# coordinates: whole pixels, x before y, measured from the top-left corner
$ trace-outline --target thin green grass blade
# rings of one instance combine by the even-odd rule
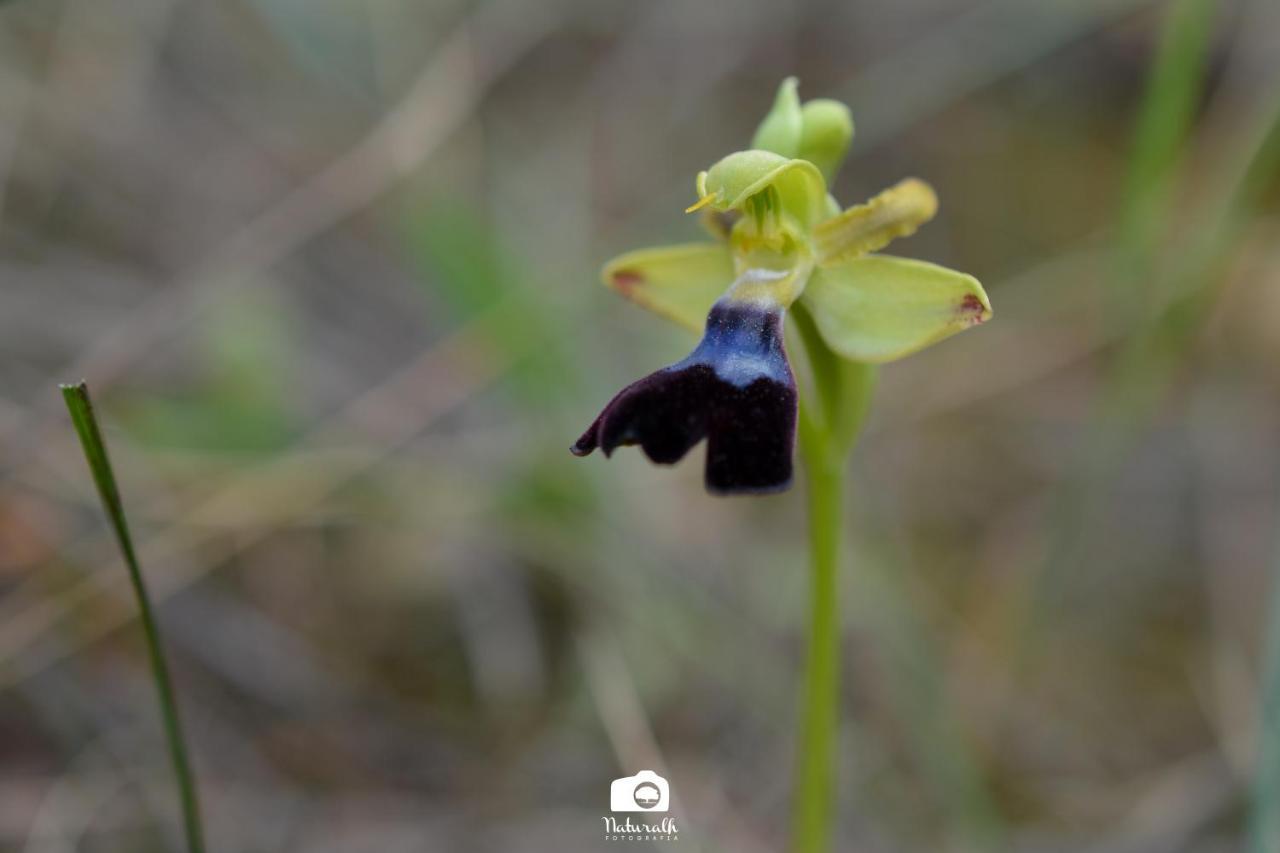
[[[1264,667],[1258,739],[1258,763],[1255,773],[1249,831],[1249,853],[1277,853],[1280,849],[1280,542],[1278,542],[1271,579],[1271,598],[1268,631],[1268,642],[1264,657]]]
[[[124,559],[138,604],[152,671],[181,802],[187,846],[190,853],[203,853],[205,847],[197,791],[182,732],[177,704],[157,623],[135,551],[119,491],[86,385],[82,382],[75,385],[62,385],[61,390],[109,521]]]
[[[1032,581],[1030,600],[1020,626],[1021,662],[1025,667],[1051,620],[1052,606],[1069,594],[1068,583],[1081,589],[1080,568],[1088,565],[1089,534],[1105,512],[1107,488],[1126,453],[1140,440],[1144,428],[1167,395],[1218,294],[1223,266],[1243,223],[1255,214],[1264,193],[1280,179],[1280,96],[1240,158],[1244,164],[1196,231],[1202,236],[1182,253],[1183,261],[1169,291],[1174,294],[1153,317],[1137,327],[1117,353],[1099,394],[1098,407],[1074,472],[1054,498],[1046,560]]]
[[[1051,604],[1069,596],[1068,584],[1079,584],[1080,567],[1088,564],[1089,533],[1105,514],[1107,488],[1124,456],[1140,438],[1143,429],[1165,398],[1215,297],[1222,263],[1242,223],[1253,212],[1263,191],[1275,178],[1280,161],[1275,153],[1279,111],[1268,115],[1241,160],[1245,168],[1223,179],[1218,203],[1209,205],[1192,233],[1200,236],[1177,248],[1176,261],[1162,266],[1170,272],[1158,290],[1149,286],[1118,288],[1117,321],[1128,334],[1110,365],[1076,463],[1053,498],[1045,560],[1031,583],[1030,599],[1018,631],[1022,646],[1021,663],[1025,666],[1051,619]],[[1169,200],[1183,143],[1200,91],[1214,5],[1210,0],[1183,0],[1170,8],[1135,138],[1117,249],[1128,275],[1154,274],[1159,247],[1155,240],[1166,221],[1164,210],[1150,210],[1151,198],[1163,203]],[[1148,214],[1159,220],[1158,229],[1147,236],[1151,224],[1125,225],[1126,219]],[[1155,140],[1157,129],[1172,138]]]
[[[1133,304],[1141,304],[1141,293],[1148,282],[1160,236],[1167,223],[1179,164],[1203,89],[1215,7],[1213,0],[1180,0],[1172,6],[1164,24],[1156,56],[1153,61],[1135,129],[1119,214],[1120,271],[1129,286],[1116,289]]]

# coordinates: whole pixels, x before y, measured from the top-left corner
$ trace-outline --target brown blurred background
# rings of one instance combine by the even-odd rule
[[[597,267],[621,249],[695,238],[693,175],[746,142],[784,75],[799,75],[804,97],[836,97],[851,105],[859,133],[834,192],[849,205],[910,174],[930,180],[943,200],[938,220],[894,251],[960,268],[984,281],[996,310],[994,322],[884,370],[871,424],[856,454],[848,518],[839,850],[1226,851],[1241,849],[1255,757],[1259,682],[1280,502],[1280,225],[1275,184],[1249,185],[1250,203],[1217,215],[1280,93],[1280,4],[1267,0],[1216,3],[1189,124],[1167,195],[1134,203],[1135,126],[1170,5],[1149,0],[792,0],[788,2],[355,0],[13,0],[0,7],[0,851],[153,851],[179,849],[175,799],[133,601],[55,385],[84,376],[94,390],[172,656],[215,851],[597,851],[610,779],[650,766],[671,779],[684,851],[769,851],[785,846],[806,586],[802,493],[750,500],[707,497],[698,461],[656,470],[634,452],[575,461],[566,448],[618,386],[685,354],[692,340],[599,287]]]

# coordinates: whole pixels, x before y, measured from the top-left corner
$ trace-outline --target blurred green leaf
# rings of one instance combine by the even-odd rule
[[[284,309],[259,292],[228,301],[212,312],[200,331],[199,350],[203,360],[196,379],[177,396],[141,396],[122,402],[122,419],[131,436],[140,443],[157,446],[225,452],[267,453],[284,448],[297,434],[297,425],[289,409],[293,343]]]
[[[459,323],[484,316],[488,343],[515,364],[508,377],[523,397],[545,407],[549,398],[557,399],[575,382],[578,374],[562,343],[560,321],[523,265],[507,256],[488,223],[462,200],[437,200],[414,209],[405,219],[410,250],[424,274],[420,280],[433,297],[444,301]]]

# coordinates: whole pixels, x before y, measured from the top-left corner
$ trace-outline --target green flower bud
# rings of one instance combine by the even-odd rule
[[[850,111],[843,103],[827,99],[817,99],[805,103],[800,111],[802,129],[799,146],[794,156],[813,162],[822,173],[828,184],[832,182],[848,152],[854,132],[854,127]]]
[[[773,107],[760,124],[752,140],[751,148],[769,151],[787,158],[797,157],[802,143],[802,112],[798,92],[798,80],[794,77],[787,77],[780,86]]]

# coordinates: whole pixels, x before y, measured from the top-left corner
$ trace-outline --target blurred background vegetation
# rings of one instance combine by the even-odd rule
[[[600,849],[609,779],[650,766],[671,778],[684,850],[765,852],[785,845],[806,580],[802,510],[797,494],[725,501],[703,493],[700,462],[655,470],[636,452],[575,461],[566,448],[618,386],[686,353],[691,340],[598,286],[598,265],[620,250],[697,237],[692,176],[747,141],[783,76],[798,74],[804,95],[850,103],[859,131],[835,194],[849,205],[910,174],[938,188],[942,213],[901,251],[976,274],[992,295],[995,322],[885,370],[850,496],[839,824],[840,850],[1231,851],[1280,810],[1280,786],[1250,806],[1258,753],[1280,765],[1280,742],[1258,737],[1272,569],[1280,570],[1280,184],[1280,3],[1130,0],[790,0],[735,3],[466,0],[13,0],[0,12],[0,851],[151,851],[178,844],[175,800],[128,586],[54,383],[86,377],[94,390],[169,643],[215,851],[547,851]]]

